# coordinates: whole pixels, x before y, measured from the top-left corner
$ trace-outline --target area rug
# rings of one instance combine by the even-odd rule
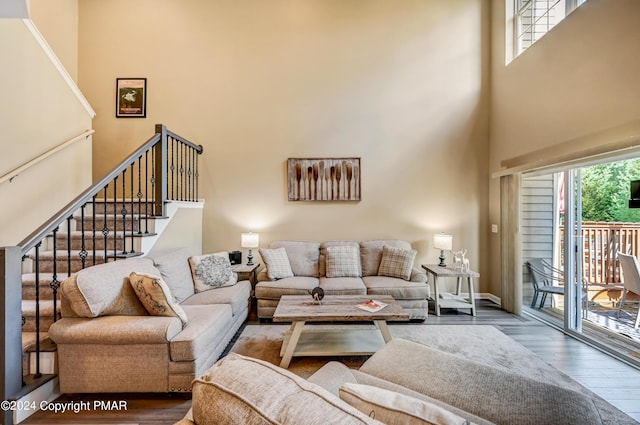
[[[392,337],[406,339],[444,351],[448,352],[466,359],[495,366],[536,379],[580,386],[573,379],[553,368],[532,352],[492,326],[484,325],[443,325],[433,326],[402,324],[394,325],[389,325]],[[247,325],[230,351],[267,361],[278,366],[281,360],[280,351],[285,332],[289,329],[289,325]],[[357,369],[369,356],[338,356],[336,357],[293,357],[289,370],[305,379],[330,360],[337,360]],[[359,327],[373,329],[373,325],[308,325],[314,329],[335,329]]]
[[[600,412],[614,421],[606,420],[605,423],[636,423],[631,418],[565,374],[553,367],[529,350],[492,326],[484,325],[444,325],[432,326],[405,324],[389,325],[392,338],[402,338],[453,354],[469,360],[489,365],[544,382],[551,383],[583,393],[591,393]],[[289,329],[289,325],[259,324],[261,325],[247,325],[233,346],[230,351],[247,356],[261,359],[276,365],[280,364],[280,350],[285,332]],[[344,363],[351,368],[358,368],[367,360],[369,356],[340,356],[336,357],[294,357],[288,370],[306,379],[329,361],[336,360]],[[373,329],[373,325],[339,325],[309,325],[319,328],[339,329],[345,327],[360,326]]]

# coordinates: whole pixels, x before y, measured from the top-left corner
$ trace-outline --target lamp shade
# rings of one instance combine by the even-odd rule
[[[434,235],[434,248],[442,250],[451,250],[452,248],[452,235],[441,233],[439,234]]]
[[[242,233],[241,236],[241,246],[244,248],[257,248],[259,245],[259,234],[250,232],[246,233]]]

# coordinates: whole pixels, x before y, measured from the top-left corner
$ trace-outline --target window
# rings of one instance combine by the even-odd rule
[[[578,6],[587,0],[512,0],[515,2],[514,9],[515,14],[514,25],[514,57],[519,55],[548,32]]]

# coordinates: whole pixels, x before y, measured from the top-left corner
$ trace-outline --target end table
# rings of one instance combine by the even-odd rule
[[[434,288],[434,298],[436,315],[440,317],[440,308],[455,308],[470,309],[471,315],[476,317],[475,299],[473,279],[480,277],[479,273],[471,270],[467,271],[460,270],[449,266],[443,267],[436,264],[421,265],[425,271],[433,276]],[[445,293],[441,292],[438,287],[438,278],[454,277],[457,278],[456,294]],[[460,294],[462,279],[466,278],[468,289],[468,298],[464,298]]]

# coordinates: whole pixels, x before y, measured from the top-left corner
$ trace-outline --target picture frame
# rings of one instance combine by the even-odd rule
[[[116,118],[146,118],[146,112],[147,78],[116,78]]]
[[[359,157],[351,157],[349,158],[288,158],[287,165],[288,200],[293,201],[361,201],[361,166]]]

